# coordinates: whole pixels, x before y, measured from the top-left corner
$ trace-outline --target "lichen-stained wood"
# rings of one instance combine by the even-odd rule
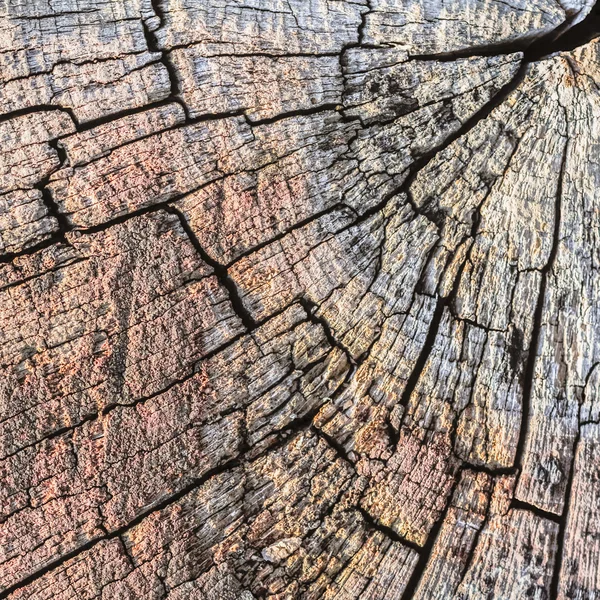
[[[0,599],[296,600],[591,599],[600,597],[599,490],[600,454],[600,332],[599,285],[600,7],[587,0],[0,0]]]

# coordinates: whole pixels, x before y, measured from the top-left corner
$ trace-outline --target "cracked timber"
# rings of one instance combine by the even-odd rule
[[[15,600],[317,600],[600,600],[600,4],[585,0],[0,0],[0,598]]]

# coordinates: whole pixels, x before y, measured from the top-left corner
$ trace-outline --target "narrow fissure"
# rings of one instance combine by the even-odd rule
[[[573,25],[578,14],[571,15],[556,28],[543,35],[534,37],[526,37],[511,41],[479,46],[478,48],[459,50],[446,53],[432,54],[419,54],[411,55],[412,60],[450,61],[478,56],[495,56],[522,53],[524,63],[534,62],[559,52],[571,51],[588,43],[600,34],[600,1],[598,1],[583,20]]]
[[[523,375],[523,388],[521,408],[521,423],[517,447],[515,453],[515,464],[521,471],[523,464],[523,457],[528,433],[532,391],[535,372],[535,362],[537,357],[544,306],[548,281],[548,274],[554,263],[558,248],[559,235],[561,220],[561,204],[563,180],[568,146],[568,140],[564,147],[556,193],[554,216],[553,244],[545,267],[541,270],[542,274],[537,302],[533,318],[532,335],[529,347],[527,359]]]
[[[227,290],[234,312],[238,315],[244,326],[249,331],[253,331],[258,325],[242,301],[239,291],[235,283],[231,278],[226,267],[222,265],[215,260],[204,250],[184,215],[178,210],[172,206],[166,206],[163,210],[177,216],[183,229],[202,260],[208,264],[213,270],[217,278],[223,287]]]
[[[371,529],[378,531],[394,542],[399,543],[403,546],[416,552],[420,555],[424,549],[414,542],[408,540],[397,533],[393,529],[382,524],[371,516],[365,509],[358,505],[356,509]]]
[[[427,567],[434,545],[437,540],[442,527],[452,504],[452,500],[460,478],[457,476],[448,495],[444,509],[430,531],[425,544],[422,548],[419,559],[416,566],[411,575],[401,599],[402,600],[412,600],[417,592],[419,585]]]
[[[538,517],[551,521],[555,523],[560,523],[561,517],[549,511],[547,511],[539,507],[528,502],[523,501],[516,498],[513,498],[510,504],[510,509],[516,509],[525,511],[533,514]]]

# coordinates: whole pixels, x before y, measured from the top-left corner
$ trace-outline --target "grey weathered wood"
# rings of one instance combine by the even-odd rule
[[[598,11],[590,0],[134,0],[0,1],[0,565],[0,599],[371,599],[586,599],[599,598],[600,312],[599,244],[600,50]]]

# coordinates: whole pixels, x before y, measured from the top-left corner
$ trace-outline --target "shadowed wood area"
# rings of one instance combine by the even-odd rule
[[[0,0],[0,597],[12,600],[319,600],[594,600],[600,597],[600,55],[600,11],[590,0]]]

